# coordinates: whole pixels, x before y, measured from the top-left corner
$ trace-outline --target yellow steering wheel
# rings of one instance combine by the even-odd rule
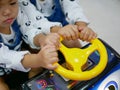
[[[58,64],[58,68],[55,69],[55,70],[59,75],[63,75],[62,76],[71,80],[88,80],[93,78],[100,74],[105,68],[107,64],[108,58],[106,49],[100,40],[96,38],[97,39],[95,39],[91,41],[91,45],[88,45],[90,46],[84,49],[76,48],[68,48],[66,47],[61,43],[60,51],[63,55],[65,58],[66,64],[67,62],[68,66],[69,64],[72,69],[68,69],[64,67],[58,63],[55,64]],[[100,55],[100,59],[98,64],[93,68],[91,70],[83,71],[82,68],[88,60],[89,55],[93,53],[93,52],[97,50],[98,51]]]

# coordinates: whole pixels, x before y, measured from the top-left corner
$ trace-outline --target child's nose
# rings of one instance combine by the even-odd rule
[[[11,14],[11,10],[9,8],[5,8],[7,9],[4,9],[3,14],[5,16],[9,16]]]

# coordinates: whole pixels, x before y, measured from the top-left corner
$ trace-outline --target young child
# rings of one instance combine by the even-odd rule
[[[45,41],[48,37],[49,38],[53,40],[49,41],[49,44],[47,44],[41,47],[41,50],[36,54],[32,54],[28,51],[20,51],[22,42],[22,35],[19,28],[20,27],[17,22],[16,19],[17,16],[19,12],[18,0],[0,0],[0,90],[9,90],[9,88],[6,83],[5,83],[3,78],[13,70],[16,70],[26,72],[30,71],[31,68],[35,68],[42,67],[50,69],[54,69],[58,67],[57,66],[52,64],[58,61],[57,51],[56,46],[59,47],[59,38],[60,38],[58,34],[54,33],[47,35]]]
[[[52,38],[48,38],[48,35],[51,33],[56,33],[63,37],[63,41],[62,42],[68,47],[81,47],[79,40],[88,41],[92,40],[92,39],[96,38],[97,34],[90,28],[88,26],[89,21],[86,18],[81,8],[77,3],[75,0],[35,0],[19,0],[20,10],[21,11],[18,15],[17,17],[17,21],[20,26],[20,29],[22,33],[24,41],[28,44],[29,44],[31,48],[40,50],[39,49],[47,44],[49,44],[54,41],[54,37]],[[39,72],[39,68],[38,70],[32,70],[30,73],[31,78],[33,76],[37,73]],[[58,41],[53,43],[56,44],[57,49],[59,46]]]
[[[78,39],[80,39],[84,41],[89,41],[92,39],[96,38],[97,34],[90,28],[88,26],[89,22],[83,13],[82,9],[76,0],[25,0],[19,0],[20,4],[21,8],[22,6],[22,11],[21,16],[19,13],[18,20],[19,18],[18,23],[21,24],[21,29],[25,38],[24,38],[27,43],[29,43],[32,48],[36,48],[46,43],[44,39],[44,33],[45,35],[51,32],[57,33],[63,37],[64,39],[63,43],[69,47],[81,47],[80,43]],[[29,15],[25,16],[24,16],[24,13],[26,13]],[[33,41],[34,38],[35,40],[35,44],[31,41]],[[32,3],[33,5],[30,4]],[[25,18],[24,20],[23,17]],[[30,18],[27,18],[28,17]]]

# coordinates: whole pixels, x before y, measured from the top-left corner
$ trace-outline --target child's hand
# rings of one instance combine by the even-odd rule
[[[58,30],[58,34],[60,34],[64,39],[65,40],[73,40],[78,39],[79,36],[78,35],[79,32],[77,26],[75,25],[67,25]]]
[[[57,62],[58,62],[58,56],[56,48],[54,45],[47,45],[43,47],[42,47],[40,51],[37,55],[39,59],[38,60],[39,62],[38,63],[41,67],[49,69],[53,69],[52,70],[58,67],[56,66],[58,65],[52,65]]]
[[[84,27],[78,27],[78,29],[80,33],[79,37],[81,40],[90,42],[91,40],[96,38],[97,36],[97,34],[90,28],[86,26],[87,27],[82,28]]]
[[[53,45],[57,47],[55,48],[59,48],[60,44],[60,36],[56,33],[49,33],[51,34],[47,34],[42,40],[40,44],[41,44],[41,48],[42,47],[49,44],[49,45]]]

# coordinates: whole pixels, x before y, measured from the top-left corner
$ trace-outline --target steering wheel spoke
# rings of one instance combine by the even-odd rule
[[[86,57],[87,57],[96,50],[97,50],[98,46],[96,44],[93,44],[89,45],[89,47],[84,49],[83,51],[85,56]]]

